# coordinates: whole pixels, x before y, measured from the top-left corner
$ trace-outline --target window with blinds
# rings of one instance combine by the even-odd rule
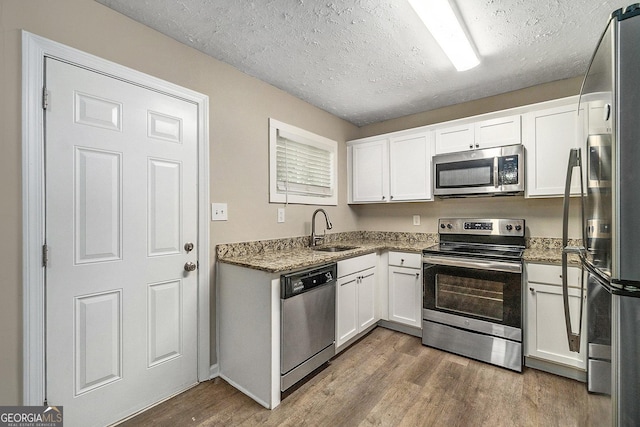
[[[333,205],[337,205],[336,176],[336,164],[337,142],[328,139],[289,125],[270,119],[270,162],[271,166],[270,177],[270,202],[287,203]]]

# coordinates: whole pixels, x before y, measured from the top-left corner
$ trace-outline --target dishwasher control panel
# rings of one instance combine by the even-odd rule
[[[319,286],[331,284],[335,281],[337,274],[337,264],[332,264],[292,273],[281,276],[281,298],[284,299],[306,292]]]

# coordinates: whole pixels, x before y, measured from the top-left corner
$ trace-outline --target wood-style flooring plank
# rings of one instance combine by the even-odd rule
[[[123,423],[125,427],[140,426],[381,426],[518,426],[601,426],[605,422],[598,418],[602,408],[611,403],[608,397],[588,394],[583,383],[527,368],[522,374],[423,346],[419,338],[379,327],[337,356],[323,369],[319,370],[285,397],[280,406],[273,410],[267,410],[219,378],[205,382]]]

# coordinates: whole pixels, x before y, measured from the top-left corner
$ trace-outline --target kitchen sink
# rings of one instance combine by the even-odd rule
[[[314,246],[316,247],[311,247],[312,250],[326,252],[340,252],[349,250],[358,248],[354,246]]]

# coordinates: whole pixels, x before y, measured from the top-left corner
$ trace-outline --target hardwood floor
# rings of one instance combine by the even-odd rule
[[[218,378],[201,384],[188,391],[121,424],[127,426],[330,426],[601,426],[607,423],[595,418],[599,408],[609,403],[605,397],[587,394],[585,384],[528,368],[521,374],[423,346],[418,338],[378,327],[367,336],[335,358],[328,366],[287,396],[278,408],[269,411]]]

